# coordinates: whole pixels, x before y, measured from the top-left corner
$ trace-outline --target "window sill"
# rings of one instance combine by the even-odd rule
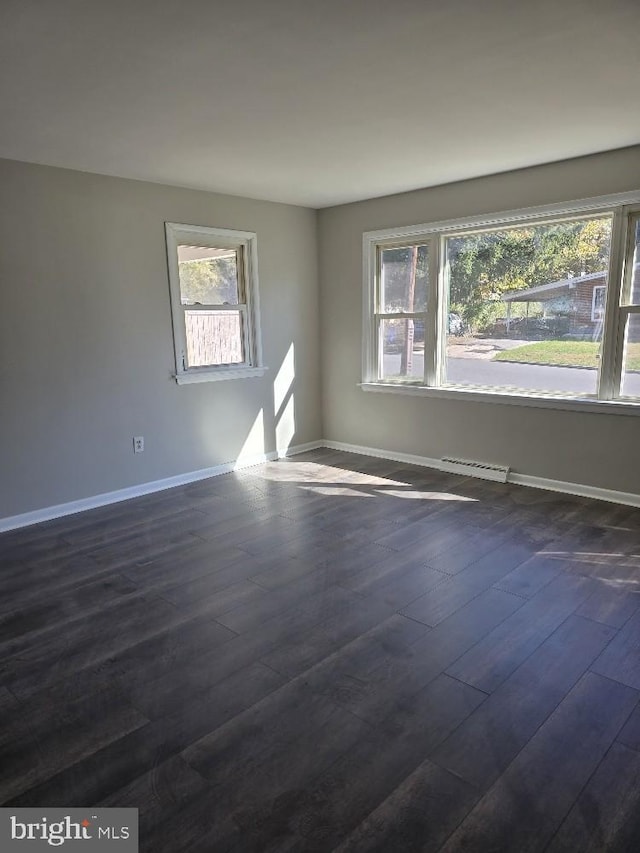
[[[377,382],[362,382],[359,387],[364,391],[419,396],[476,402],[544,408],[589,413],[602,413],[640,416],[640,401],[625,400],[607,401],[590,398],[580,398],[549,395],[544,396],[529,394],[522,392],[504,393],[476,388],[448,387],[434,388],[416,385],[405,385]]]
[[[267,367],[246,367],[225,367],[208,370],[195,369],[184,373],[176,374],[174,377],[178,385],[238,379],[251,378],[259,378],[263,377],[268,369]]]

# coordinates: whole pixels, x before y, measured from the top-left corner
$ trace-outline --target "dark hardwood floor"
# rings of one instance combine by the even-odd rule
[[[640,843],[640,509],[458,477],[373,458],[321,450],[0,536],[0,801],[15,806],[132,806],[140,809],[140,849],[152,853],[431,851],[638,851]]]

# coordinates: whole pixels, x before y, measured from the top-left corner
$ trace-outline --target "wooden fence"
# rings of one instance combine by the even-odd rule
[[[244,362],[242,334],[242,315],[240,311],[204,311],[186,311],[185,315],[188,365],[192,367],[214,365],[236,364]]]

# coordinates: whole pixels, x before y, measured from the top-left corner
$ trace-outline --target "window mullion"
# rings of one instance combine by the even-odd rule
[[[624,324],[620,311],[621,291],[626,250],[627,215],[625,209],[619,208],[613,214],[609,268],[608,272],[606,301],[597,396],[601,400],[612,400],[619,396],[621,380],[624,337]]]
[[[431,236],[428,241],[429,275],[429,286],[427,296],[427,308],[425,320],[424,367],[424,384],[429,387],[435,387],[439,384],[438,327],[439,281],[439,251],[440,241],[437,236]]]
[[[447,256],[447,236],[440,236],[438,243],[438,310],[437,314],[438,328],[437,354],[438,358],[438,370],[437,383],[439,387],[446,384],[446,367],[448,332],[449,328],[448,322],[449,318],[449,266]]]

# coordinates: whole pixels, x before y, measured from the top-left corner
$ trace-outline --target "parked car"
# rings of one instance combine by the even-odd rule
[[[447,330],[449,334],[460,336],[464,334],[466,327],[464,320],[456,313],[450,312],[448,315],[448,326]],[[423,343],[425,334],[424,321],[420,319],[414,319],[414,343]]]
[[[405,341],[405,332],[402,320],[399,317],[398,321],[392,320],[387,322],[385,330],[385,337],[384,348],[386,353],[399,352],[402,348]],[[464,334],[466,326],[459,314],[452,312],[448,313],[448,326],[447,330],[450,335],[460,336]],[[413,338],[414,347],[419,349],[424,346],[425,328],[424,320],[420,319],[414,319]]]

